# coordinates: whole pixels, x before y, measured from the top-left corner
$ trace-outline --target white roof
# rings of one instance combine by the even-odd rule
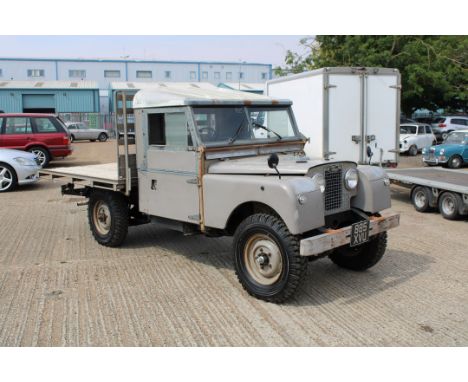
[[[286,100],[278,100],[266,96],[250,93],[214,87],[212,89],[196,87],[189,85],[170,83],[141,90],[136,93],[133,102],[133,108],[140,108],[167,107],[175,106],[196,105],[290,105],[292,101]]]
[[[211,83],[205,82],[158,82],[154,81],[148,82],[112,82],[109,87],[114,90],[137,90],[146,89],[159,88],[163,86],[178,87],[189,87],[207,89],[216,89],[217,87]]]
[[[98,83],[94,81],[41,81],[0,81],[0,89],[99,89]]]

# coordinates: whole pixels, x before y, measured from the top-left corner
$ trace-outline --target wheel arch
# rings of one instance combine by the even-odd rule
[[[233,235],[235,231],[242,221],[249,216],[253,215],[257,213],[262,213],[269,214],[276,217],[284,221],[276,210],[270,206],[262,202],[254,201],[249,201],[241,204],[236,207],[230,214],[227,220],[225,230],[229,235]]]

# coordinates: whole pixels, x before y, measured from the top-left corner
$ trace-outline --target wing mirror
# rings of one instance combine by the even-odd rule
[[[279,158],[277,154],[276,153],[272,153],[268,158],[268,160],[267,162],[269,167],[275,169],[279,177],[280,180],[281,178],[281,176],[277,168],[277,166],[279,163]]]

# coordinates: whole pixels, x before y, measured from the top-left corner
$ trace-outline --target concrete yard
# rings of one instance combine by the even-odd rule
[[[307,281],[290,302],[280,305],[263,302],[248,296],[236,279],[231,258],[231,238],[210,239],[199,236],[186,237],[155,225],[132,227],[122,248],[112,249],[100,246],[94,240],[88,228],[86,206],[76,207],[76,198],[61,196],[59,183],[42,180],[35,185],[19,188],[16,192],[0,194],[0,346],[362,346],[468,346],[468,221],[446,221],[438,213],[418,214],[410,203],[407,190],[393,186],[393,209],[401,214],[401,227],[389,232],[389,247],[383,260],[370,270],[360,273],[340,269],[327,259],[309,263]],[[75,151],[71,158],[53,163],[57,167],[112,162],[115,151],[112,141],[104,143],[74,143]],[[415,158],[402,158],[405,163]]]

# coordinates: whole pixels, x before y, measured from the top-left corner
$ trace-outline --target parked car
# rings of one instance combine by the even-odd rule
[[[437,118],[436,118],[432,124],[433,131],[439,141],[445,140],[450,132],[458,130],[467,129],[468,123],[468,116],[442,116]]]
[[[17,150],[7,149],[0,148],[0,192],[5,192],[14,190],[19,185],[23,185],[33,183],[39,180],[38,171],[41,167],[38,159],[34,154]]]
[[[459,168],[468,163],[468,130],[464,130],[454,131],[450,133],[445,141],[440,145],[428,147],[423,149],[423,161],[429,165],[439,165],[439,164],[453,168]]]
[[[82,122],[69,122],[65,124],[70,136],[70,141],[72,142],[76,140],[89,140],[92,142],[98,140],[101,142],[105,142],[109,137],[107,131],[103,129],[99,129],[91,128]]]
[[[18,149],[32,152],[36,155],[42,167],[46,167],[50,160],[60,157],[65,157],[71,154],[72,150],[66,129],[62,122],[55,116],[50,114],[11,114],[9,113],[0,115],[0,147],[14,149]]]
[[[421,150],[425,147],[436,143],[436,138],[432,131],[431,126],[424,124],[414,123],[409,124],[404,124],[400,125],[400,153],[408,153],[409,155],[414,156],[418,154],[419,150]]]

